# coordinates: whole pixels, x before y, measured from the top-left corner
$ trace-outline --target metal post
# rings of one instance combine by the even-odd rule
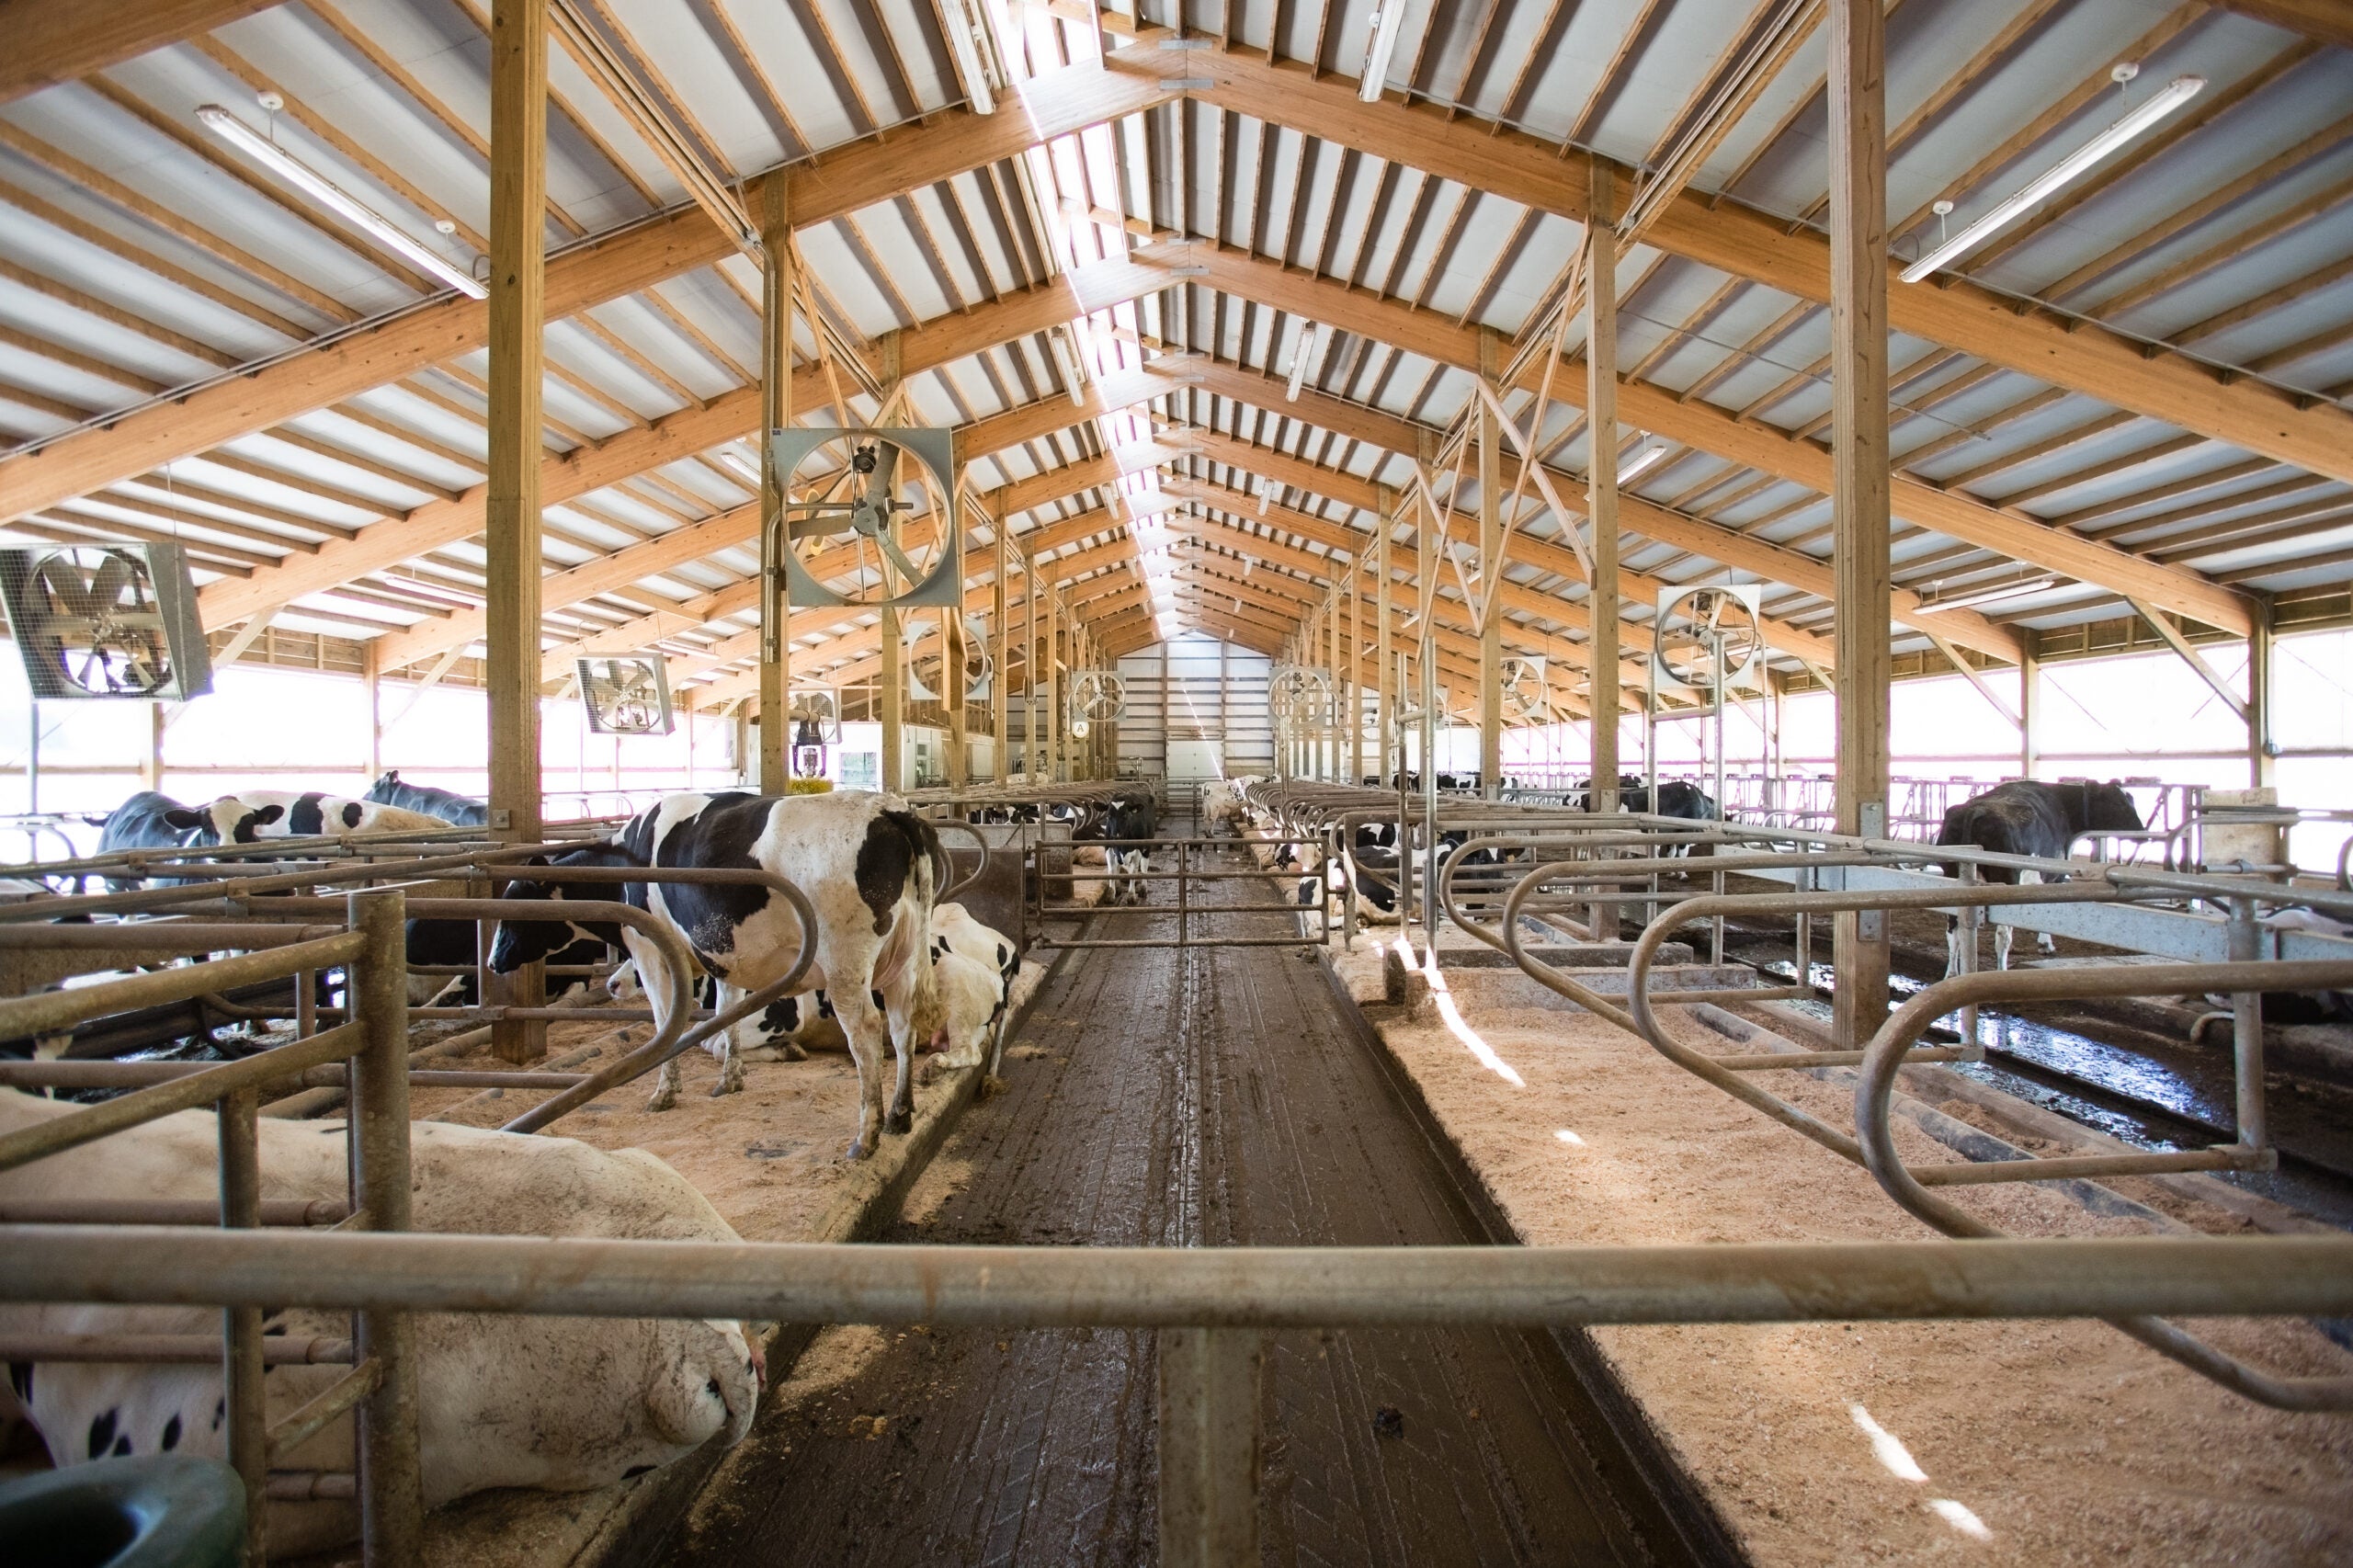
[[[352,892],[347,899],[347,923],[369,938],[369,947],[349,972],[347,990],[364,1035],[360,1053],[349,1063],[350,1109],[348,1136],[354,1152],[353,1209],[373,1235],[406,1231],[410,1224],[409,1092],[406,1054],[408,1027],[404,948],[405,896],[399,890]],[[417,1380],[412,1320],[400,1312],[370,1310],[355,1313],[354,1360],[374,1359],[381,1371],[379,1386],[358,1408],[362,1548],[365,1562],[387,1567],[421,1562],[423,1512],[417,1422]]]
[[[1060,646],[1060,603],[1050,586],[1043,589],[1045,596],[1045,719],[1047,740],[1045,772],[1048,781],[1060,782],[1067,778],[1063,767],[1062,746],[1063,727],[1060,710],[1062,697]]]
[[[267,1434],[262,1308],[230,1307],[223,1311],[223,1377],[228,1460],[244,1483],[247,1503],[245,1551],[247,1563],[260,1565],[266,1554]],[[246,1088],[228,1096],[217,1108],[220,1173],[221,1223],[223,1228],[252,1229],[259,1226],[258,1091]]]
[[[1887,832],[1891,664],[1890,488],[1885,184],[1884,19],[1881,0],[1833,0],[1830,14],[1830,161],[1834,424],[1834,565],[1836,589],[1837,832],[1878,838]],[[1840,1049],[1861,1049],[1886,1019],[1890,957],[1887,917],[1881,910],[1835,915],[1836,1040]]]
[[[2256,595],[2249,638],[2246,716],[2250,787],[2270,787],[2275,784],[2277,746],[2272,733],[2274,634],[2274,608],[2268,595]]]
[[[1258,1417],[1265,1335],[1256,1329],[1170,1328],[1157,1333],[1160,1489],[1158,1522],[1161,1568],[1230,1568],[1258,1562],[1257,1496],[1260,1460]]]
[[[1177,857],[1176,861],[1178,903],[1176,926],[1178,949],[1183,950],[1188,944],[1189,886],[1188,867],[1189,845],[1180,839],[1176,845]],[[1196,832],[1199,825],[1197,819]]]
[[[492,126],[487,469],[484,528],[486,563],[490,828],[494,835],[515,844],[541,838],[540,631],[542,413],[547,40],[544,0],[494,0],[491,23]],[[544,1022],[502,1019],[494,1024],[493,1051],[503,1062],[525,1063],[546,1054]],[[537,1007],[545,1001],[542,966],[533,963],[507,978],[483,1002]]]
[[[759,683],[760,743],[756,773],[757,788],[764,794],[783,794],[790,777],[789,657],[790,609],[783,559],[790,545],[785,535],[782,508],[789,475],[776,472],[769,437],[791,423],[792,327],[795,287],[787,179],[779,173],[763,182],[763,243],[762,422],[759,463],[762,515],[759,617],[760,673]]]
[[[2234,1034],[2237,1143],[2249,1150],[2265,1149],[2268,1143],[2265,1096],[2262,998],[2260,992],[2241,992],[2232,994]],[[2230,960],[2234,962],[2255,960],[2260,957],[2261,927],[2257,926],[2253,900],[2233,900],[2228,937]]]

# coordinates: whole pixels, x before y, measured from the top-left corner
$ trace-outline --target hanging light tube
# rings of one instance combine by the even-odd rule
[[[2047,574],[1969,590],[1949,597],[1921,597],[1919,608],[1925,610],[1952,610],[1972,608],[2043,591],[2057,586],[2061,580],[2056,574]]]
[[[968,106],[975,114],[992,115],[995,107],[995,93],[985,54],[985,36],[980,30],[983,24],[968,0],[947,0],[948,36],[958,74],[966,93]]]
[[[1900,276],[1907,283],[1919,282],[1953,263],[2029,213],[2041,202],[2090,172],[2098,164],[2186,105],[2207,83],[2203,76],[2185,74],[2131,110],[1961,232],[1906,267]]]
[[[1389,68],[1401,33],[1404,12],[1404,0],[1380,0],[1372,20],[1365,61],[1359,82],[1359,98],[1366,103],[1378,103],[1381,99]]]
[[[1617,474],[1617,482],[1621,485],[1628,483],[1663,460],[1667,455],[1668,448],[1665,441],[1653,440],[1641,449],[1631,460],[1621,464]]]
[[[487,289],[471,275],[314,169],[219,105],[210,104],[198,108],[197,116],[214,133],[256,161],[262,163],[317,201],[407,260],[475,300],[486,298]]]
[[[1287,401],[1296,401],[1302,390],[1317,339],[1318,330],[1316,324],[1310,322],[1303,326],[1296,341],[1286,395]]]

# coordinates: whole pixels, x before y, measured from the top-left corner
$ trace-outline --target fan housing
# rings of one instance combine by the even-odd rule
[[[151,542],[93,543],[0,549],[0,593],[33,698],[43,700],[183,700],[210,692],[212,664],[197,613],[196,597],[185,552],[177,545]]]
[[[621,736],[669,734],[675,724],[666,676],[666,658],[657,652],[576,658],[575,667],[579,694],[589,730],[594,733]]]

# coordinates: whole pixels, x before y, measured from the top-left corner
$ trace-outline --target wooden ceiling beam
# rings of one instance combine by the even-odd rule
[[[2223,374],[2177,354],[2149,354],[2141,343],[2098,327],[2018,309],[2012,300],[1949,275],[1933,285],[1890,283],[1890,326],[2098,399],[2322,474],[2353,482],[2353,415],[2326,403],[2301,408],[2290,395],[2256,381],[2227,381]],[[1264,52],[1239,49],[1209,57],[1186,54],[1184,71],[1204,73],[1212,85],[1187,95],[1217,108],[1315,137],[1582,223],[1592,209],[1590,178],[1597,166],[1614,183],[1608,210],[1623,211],[1635,184],[1630,172],[1598,159],[1563,159],[1551,142],[1435,103],[1360,102],[1354,81],[1301,62],[1270,60]],[[1820,304],[1829,301],[1829,248],[1824,237],[1732,200],[1686,192],[1666,206],[1643,235],[1649,244]],[[2308,28],[2336,7],[2315,0],[2269,0],[2310,17]],[[1155,28],[1144,36],[1155,43],[1171,36]]]
[[[165,401],[148,404],[0,462],[0,520],[25,514],[249,434],[482,347],[487,343],[487,304],[455,296],[436,300]],[[811,229],[1025,151],[1032,144],[1142,110],[1175,96],[1151,76],[1102,69],[1091,61],[1038,78],[1024,89],[1050,97],[1027,113],[983,116],[954,107],[909,125],[745,182],[743,198],[747,210],[760,210],[767,180],[783,176],[796,226]],[[736,255],[734,245],[699,208],[689,206],[550,258],[546,279],[546,320],[556,321]],[[21,73],[18,30],[36,13],[112,17],[122,6],[59,5],[51,0],[0,0],[7,8],[10,72]],[[1059,280],[1027,292],[1033,295],[1067,290]],[[112,33],[113,28],[94,23],[73,30]],[[199,0],[179,0],[178,10],[199,10]],[[1054,318],[1064,322],[1084,311],[1073,307]]]
[[[147,52],[202,34],[277,4],[278,0],[0,0],[0,35],[9,47],[0,54],[0,104],[11,101],[50,85],[78,79]]]

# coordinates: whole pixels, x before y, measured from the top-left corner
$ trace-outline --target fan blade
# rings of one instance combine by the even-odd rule
[[[60,554],[42,561],[38,575],[44,593],[52,604],[63,609],[67,616],[86,621],[97,618],[101,611],[92,597],[90,577],[73,556]]]
[[[140,564],[128,555],[109,551],[93,577],[90,597],[102,613],[120,608],[125,585],[136,586],[142,575]],[[134,606],[141,601],[135,590],[131,601]]]

